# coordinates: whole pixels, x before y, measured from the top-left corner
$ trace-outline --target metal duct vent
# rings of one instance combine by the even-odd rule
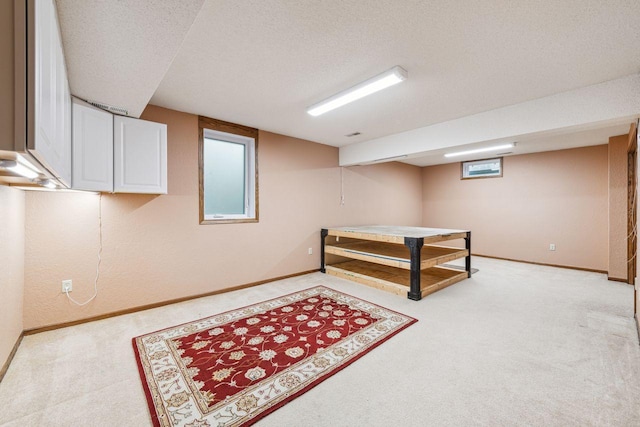
[[[125,116],[128,116],[128,110],[124,109],[124,108],[112,106],[107,104],[101,103],[100,102],[87,100],[86,102],[94,106],[99,108],[110,112],[114,114]]]

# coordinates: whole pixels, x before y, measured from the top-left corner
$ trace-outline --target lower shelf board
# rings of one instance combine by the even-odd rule
[[[411,265],[409,248],[404,245],[392,244],[380,242],[364,241],[354,241],[356,242],[341,243],[343,242],[328,245],[324,248],[326,253],[364,261],[396,267],[409,270]],[[424,245],[421,249],[421,261],[420,266],[422,270],[440,264],[460,258],[468,256],[468,250],[461,248],[449,247],[433,245]]]
[[[410,285],[410,271],[403,269],[356,260],[325,266],[326,273],[400,295],[407,295]],[[421,293],[422,297],[430,294],[467,278],[468,272],[439,267],[431,267],[421,271]]]

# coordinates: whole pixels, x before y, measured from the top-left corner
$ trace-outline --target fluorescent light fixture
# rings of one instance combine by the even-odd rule
[[[399,66],[396,66],[385,72],[363,82],[347,90],[341,92],[319,103],[313,105],[307,109],[307,113],[313,116],[318,116],[332,110],[391,86],[401,82],[407,79],[408,75],[407,71]]]
[[[17,160],[0,160],[0,167],[8,170],[14,173],[30,179],[38,178],[39,173],[30,167],[28,165],[26,162],[22,161],[20,157],[18,157]]]
[[[444,157],[453,157],[466,155],[479,153],[493,151],[510,148],[514,147],[513,143],[495,146],[483,148],[464,151],[445,154]]]
[[[62,193],[60,192],[71,193],[92,194],[96,195],[101,194],[98,192],[79,190],[74,190],[63,188],[59,188],[57,187],[54,189],[49,188],[38,185],[28,185],[10,184],[10,187],[16,189],[27,191],[52,192]]]
[[[38,185],[29,186],[27,185],[13,185],[13,184],[9,186],[12,188],[17,189],[25,191],[29,191],[50,192],[56,192],[61,190],[59,190],[46,188]]]
[[[49,179],[45,179],[47,180],[38,181],[37,184],[50,189],[56,189],[57,187],[56,183],[53,180]]]

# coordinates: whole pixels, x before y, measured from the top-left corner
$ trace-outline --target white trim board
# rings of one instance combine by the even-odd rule
[[[377,162],[381,159],[397,159],[403,156],[418,157],[434,150],[485,142],[512,141],[525,137],[551,136],[558,133],[571,132],[629,123],[640,115],[640,74],[634,74],[622,78],[477,114],[376,139],[341,147],[339,153],[339,166],[347,166]]]

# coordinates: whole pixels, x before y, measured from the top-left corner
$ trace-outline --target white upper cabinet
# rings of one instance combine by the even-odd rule
[[[131,193],[144,193],[167,194],[167,125],[163,124],[126,117],[114,116],[114,192]]]
[[[92,106],[79,100],[73,99],[73,170],[72,189],[107,192],[113,192],[113,114]]]
[[[71,99],[60,33],[54,0],[39,0],[34,2],[35,6],[35,96],[34,129],[33,139],[29,143],[29,151],[55,176],[65,185],[71,186]]]
[[[73,189],[106,192],[161,194],[167,194],[167,126],[163,124],[115,115],[73,98]]]

